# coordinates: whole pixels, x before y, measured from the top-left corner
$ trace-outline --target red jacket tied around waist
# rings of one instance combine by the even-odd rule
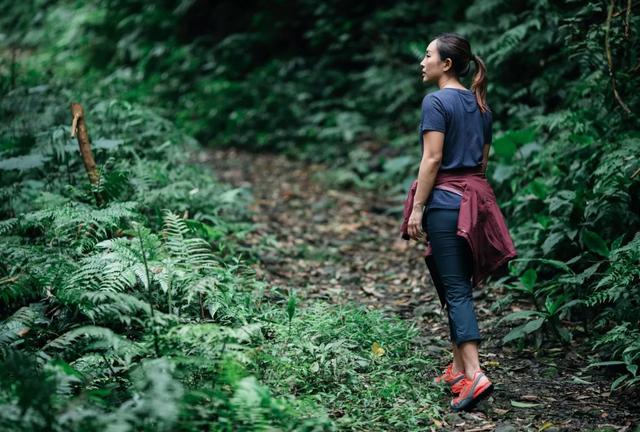
[[[475,287],[501,266],[517,256],[515,248],[503,215],[498,206],[494,193],[481,168],[450,172],[439,172],[436,177],[434,187],[452,188],[463,193],[460,205],[457,229],[457,235],[466,239],[470,247],[473,258],[473,286]],[[404,203],[403,220],[401,227],[402,239],[410,240],[407,230],[409,219],[412,211],[415,192],[417,188],[417,180],[414,179]],[[432,254],[431,246],[427,238],[427,246],[424,255],[430,270],[432,269],[429,260]]]

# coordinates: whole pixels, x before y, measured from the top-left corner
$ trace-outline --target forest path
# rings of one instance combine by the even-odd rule
[[[427,352],[440,360],[443,367],[448,361],[449,336],[446,316],[441,314],[439,301],[422,257],[423,246],[399,238],[399,218],[386,215],[385,211],[398,203],[372,192],[331,190],[314,179],[321,178],[328,168],[322,165],[290,160],[281,155],[253,154],[231,150],[213,150],[200,153],[198,161],[212,165],[218,178],[233,185],[250,187],[255,199],[251,207],[258,229],[246,239],[249,244],[269,244],[268,253],[263,254],[257,267],[258,277],[273,285],[295,289],[302,300],[322,298],[338,304],[354,301],[413,320],[421,331],[419,341]],[[493,290],[477,295],[475,306],[484,340],[480,355],[481,365],[494,384],[495,392],[489,400],[480,404],[474,412],[449,415],[441,430],[488,431],[573,431],[600,430],[631,431],[640,421],[639,395],[609,394],[610,379],[593,370],[581,374],[589,353],[575,340],[569,352],[559,347],[543,349],[528,346],[519,351],[501,344],[501,338],[509,329],[496,326],[496,320],[515,309],[494,313],[490,308],[504,293]]]

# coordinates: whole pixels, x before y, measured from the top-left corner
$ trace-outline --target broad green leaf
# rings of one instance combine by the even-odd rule
[[[538,318],[540,319],[533,320],[526,323],[523,328],[523,331],[528,334],[538,330],[543,324],[544,324],[545,320],[544,318]]]
[[[610,366],[623,365],[627,364],[623,361],[617,361],[611,360],[613,361],[607,361],[591,363],[587,366],[587,369],[593,367]]]
[[[492,146],[497,156],[510,160],[513,156],[517,150],[516,144],[511,138],[509,134],[505,134],[500,137],[493,140]]]
[[[572,334],[564,327],[558,327],[557,330],[560,335],[561,340],[566,343],[570,342],[572,338]]]
[[[532,268],[530,268],[521,276],[520,281],[527,291],[532,293],[534,290],[535,285],[537,278],[537,272]]]
[[[521,158],[526,158],[530,156],[532,153],[537,152],[543,149],[543,147],[537,142],[530,142],[518,148],[518,152],[517,153],[523,157]]]
[[[558,308],[556,312],[558,313],[563,310],[579,304],[584,304],[585,302],[584,300],[576,299],[570,301],[565,303]]]
[[[544,315],[540,312],[531,310],[521,310],[523,311],[518,311],[510,313],[510,314],[505,316],[498,321],[498,325],[499,324],[506,321],[511,321],[519,319],[528,318],[534,316],[540,316]]]
[[[554,315],[554,314],[556,310],[559,305],[563,300],[562,298],[554,300],[549,296],[547,296],[545,300],[545,308],[549,315]]]
[[[510,265],[514,264],[517,262],[538,262],[550,265],[554,267],[565,271],[569,273],[574,274],[573,270],[568,266],[565,262],[557,260],[541,258],[517,258],[510,261]]]
[[[619,248],[622,243],[623,239],[626,234],[622,234],[622,235],[618,237],[614,240],[613,241],[611,245],[611,250],[613,251]]]
[[[622,375],[612,382],[610,389],[612,391],[619,387],[623,382],[629,379],[629,376],[625,374],[623,375]]]
[[[514,340],[524,337],[526,334],[524,331],[524,325],[517,327],[513,329],[506,335],[502,338],[503,343],[507,343]]]
[[[508,179],[512,177],[515,171],[514,166],[500,163],[497,163],[495,167],[493,167],[489,164],[491,171],[491,178],[497,182],[501,183]]]
[[[539,223],[542,228],[545,229],[548,227],[552,220],[550,217],[545,215],[536,213],[534,216],[535,220]]]
[[[82,374],[66,362],[62,360],[55,360],[51,362],[51,364],[58,367],[67,375],[72,376],[81,380],[84,378]]]
[[[529,185],[529,189],[531,190],[531,193],[541,200],[544,200],[547,196],[548,192],[548,188],[547,187],[543,182],[537,179],[532,181]]]
[[[562,241],[565,237],[564,233],[560,232],[556,232],[547,236],[541,247],[544,255],[549,255],[550,253],[558,243]]]
[[[511,330],[508,334],[503,337],[503,343],[506,343],[516,339],[522,338],[527,334],[529,334],[539,329],[545,322],[545,318],[541,318],[531,321],[530,321]]]
[[[589,250],[607,258],[609,257],[610,253],[605,241],[596,233],[587,229],[583,229],[581,238],[582,242]]]
[[[534,128],[525,128],[527,129],[514,130],[510,130],[499,137],[493,140],[492,146],[496,155],[501,158],[509,160],[519,151],[519,147],[524,147],[524,144],[530,143],[535,140],[536,133]],[[540,149],[540,146],[532,145],[520,151],[522,157],[526,157],[532,152]]]

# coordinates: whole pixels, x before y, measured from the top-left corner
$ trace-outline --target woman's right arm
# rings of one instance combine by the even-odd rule
[[[485,144],[483,148],[482,167],[483,173],[486,173],[486,171],[488,163],[490,144]]]

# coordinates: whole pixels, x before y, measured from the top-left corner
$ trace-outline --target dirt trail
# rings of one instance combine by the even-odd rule
[[[321,178],[327,168],[321,165],[291,161],[282,156],[262,154],[257,155],[230,150],[203,152],[199,161],[212,165],[220,180],[238,186],[250,186],[254,195],[254,221],[260,228],[247,239],[250,244],[269,242],[274,252],[260,257],[259,276],[274,285],[295,288],[303,298],[324,298],[336,303],[355,301],[400,315],[406,319],[416,321],[422,332],[420,339],[427,351],[447,364],[448,327],[422,257],[422,245],[398,238],[399,218],[386,215],[387,210],[398,203],[387,197],[368,192],[331,190],[314,179]],[[499,313],[491,312],[491,305],[505,294],[497,289],[476,297],[476,308],[484,341],[481,351],[481,365],[496,387],[493,396],[471,413],[450,414],[442,430],[487,431],[570,431],[601,430],[632,431],[640,422],[639,394],[609,394],[610,379],[599,375],[597,371],[580,372],[589,354],[577,340],[569,352],[560,348],[539,349],[528,347],[521,351],[500,345],[507,328],[495,326],[496,321],[510,310]]]

